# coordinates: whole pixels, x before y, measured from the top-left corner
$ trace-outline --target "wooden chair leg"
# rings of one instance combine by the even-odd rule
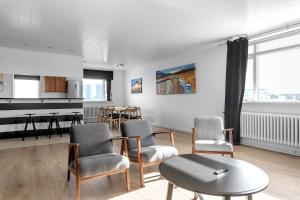
[[[125,172],[125,177],[126,187],[127,191],[130,191],[130,179],[129,170],[128,168]]]
[[[70,179],[70,171],[68,166],[67,177],[67,181],[71,180]]]
[[[234,158],[233,151],[231,154],[231,158]]]
[[[76,176],[76,200],[80,200],[80,177],[78,176]]]
[[[140,162],[139,165],[140,179],[141,188],[142,187],[144,187],[144,172],[142,162]]]

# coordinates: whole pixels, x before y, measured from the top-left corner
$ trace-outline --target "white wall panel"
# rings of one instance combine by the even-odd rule
[[[167,127],[190,132],[193,125],[193,117],[200,115],[214,115],[223,116],[225,91],[226,54],[227,54],[226,46],[219,47],[215,47],[203,50],[195,51],[178,56],[169,58],[152,64],[139,67],[132,68],[126,71],[125,79],[126,93],[126,103],[129,105],[141,106],[143,117],[149,120],[154,124],[160,126]],[[159,95],[156,95],[156,71],[167,68],[190,63],[195,63],[196,67],[196,80],[197,86],[196,94]],[[139,94],[131,94],[130,87],[130,80],[136,78],[141,78],[143,79],[143,93]]]

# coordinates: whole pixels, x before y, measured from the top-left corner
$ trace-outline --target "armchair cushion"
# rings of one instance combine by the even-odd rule
[[[114,153],[105,153],[107,154],[96,155],[84,157],[79,158],[79,174],[81,178],[96,175],[102,173],[104,173],[117,170],[125,169],[129,168],[129,160],[127,157]],[[73,169],[74,167],[74,161],[70,164]]]
[[[84,157],[108,153],[113,153],[113,149],[112,144],[110,141],[110,133],[108,125],[103,123],[96,123],[94,124],[85,124],[81,125],[71,126],[70,131],[70,142],[73,143],[78,143],[79,145],[78,150],[79,148],[79,157]]]
[[[142,136],[141,141],[141,146],[144,147],[151,146],[155,145],[155,141],[154,138],[151,124],[146,120],[128,120],[130,121],[123,122],[121,125],[121,132],[123,137],[138,136]],[[134,149],[137,148],[137,144],[136,139],[130,139],[128,142],[128,150]]]
[[[233,147],[231,143],[226,142],[222,140],[196,140],[195,143],[195,150],[202,151],[218,151],[233,152]]]
[[[196,140],[224,140],[224,136],[223,131],[224,130],[223,121],[221,117],[207,116],[209,117],[202,116],[200,117],[195,117],[194,120],[194,126],[196,133]]]
[[[158,145],[154,145],[152,146],[142,147],[142,151],[141,153],[142,157],[142,161],[145,163],[162,161],[163,160],[168,158],[172,156],[178,155],[178,152],[176,148],[171,146]],[[129,151],[128,154],[131,157],[137,158],[137,152],[138,152],[137,148],[136,148]]]

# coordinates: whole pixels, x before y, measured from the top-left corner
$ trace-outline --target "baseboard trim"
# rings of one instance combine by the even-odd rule
[[[258,148],[275,151],[292,155],[300,156],[300,148],[286,146],[284,145],[277,144],[266,142],[259,141],[247,138],[241,138],[241,144],[242,144],[255,147]]]

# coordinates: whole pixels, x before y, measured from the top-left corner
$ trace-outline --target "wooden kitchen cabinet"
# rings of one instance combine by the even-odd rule
[[[46,76],[45,79],[45,92],[67,92],[67,85],[66,78],[64,77],[60,77]]]
[[[64,77],[55,77],[56,88],[56,92],[67,92],[67,85],[66,78]]]

